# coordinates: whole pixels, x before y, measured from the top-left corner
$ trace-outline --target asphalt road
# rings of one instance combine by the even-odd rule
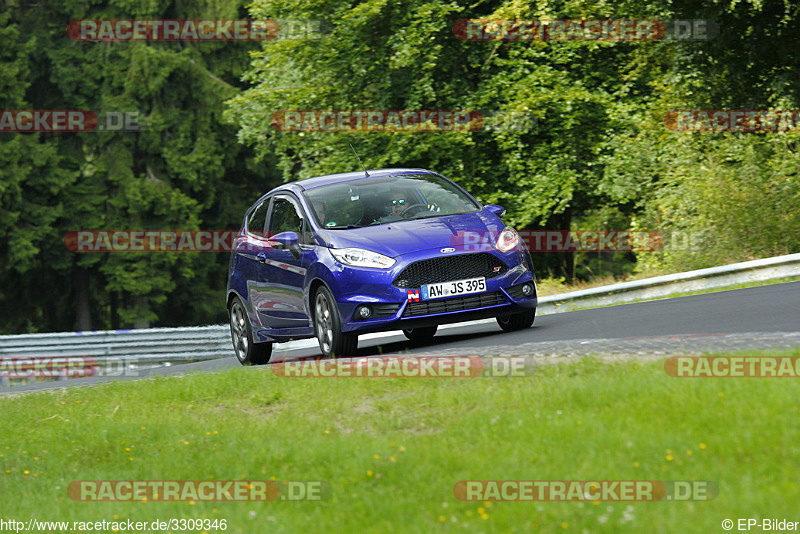
[[[800,282],[787,283],[685,297],[614,306],[538,317],[530,330],[503,334],[496,325],[487,325],[474,332],[498,333],[503,337],[492,336],[485,338],[457,340],[450,333],[436,338],[442,342],[448,340],[469,346],[489,347],[497,343],[509,344],[595,338],[618,338],[754,332],[800,332]]]
[[[438,352],[491,355],[506,348],[536,352],[538,347],[547,347],[551,355],[569,351],[572,343],[609,346],[645,347],[649,350],[670,345],[671,340],[680,339],[682,349],[693,344],[725,349],[788,346],[800,345],[800,281],[780,284],[556,314],[537,317],[534,326],[523,331],[504,333],[494,321],[482,321],[452,325],[442,328],[432,342],[421,346],[412,345],[399,331],[361,336],[356,357],[398,354],[434,354]],[[142,372],[139,377],[200,371],[215,371],[240,366],[235,358],[231,358],[158,368]],[[95,377],[68,381],[27,384],[1,391],[9,393],[97,383],[120,379],[115,377]],[[303,346],[287,350],[276,344],[272,361],[319,357],[319,351],[313,339]],[[728,345],[731,339],[739,344]]]

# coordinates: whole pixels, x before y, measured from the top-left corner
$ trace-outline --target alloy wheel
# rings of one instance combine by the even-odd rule
[[[238,301],[231,306],[230,320],[231,330],[235,352],[238,359],[242,361],[246,360],[249,343],[247,334],[246,317],[241,305]]]
[[[327,298],[324,293],[320,292],[316,295],[315,304],[315,327],[317,338],[324,354],[330,354],[333,344],[333,328],[332,311]]]

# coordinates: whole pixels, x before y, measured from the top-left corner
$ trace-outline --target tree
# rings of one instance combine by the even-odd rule
[[[7,310],[15,300],[32,307],[25,320],[11,321],[5,331],[78,329],[217,322],[224,318],[224,287],[228,256],[223,253],[127,253],[78,254],[68,251],[62,241],[68,231],[80,229],[237,229],[244,209],[270,186],[269,165],[254,163],[248,151],[236,142],[235,128],[222,122],[222,101],[234,95],[252,43],[198,42],[82,42],[71,40],[64,30],[73,19],[239,18],[243,13],[239,1],[222,2],[213,7],[178,9],[173,5],[144,5],[137,1],[99,2],[66,1],[56,5],[42,4],[16,9],[3,16],[14,22],[4,29],[3,56],[14,60],[5,79],[15,83],[4,109],[65,109],[138,112],[143,129],[137,133],[92,132],[88,133],[4,134],[3,164],[3,209],[8,212],[1,235],[9,248],[3,281],[18,281],[3,299]]]

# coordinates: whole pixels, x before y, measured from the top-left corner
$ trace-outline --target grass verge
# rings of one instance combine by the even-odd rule
[[[227,532],[308,531],[430,532],[435,531],[526,532],[532,531],[665,532],[719,530],[722,520],[751,517],[796,519],[797,463],[800,456],[800,433],[794,405],[800,391],[800,381],[789,379],[679,379],[666,376],[662,362],[605,363],[591,357],[568,365],[541,366],[529,377],[464,379],[280,379],[264,368],[152,379],[0,398],[0,485],[5,496],[1,519],[91,521],[122,519],[146,521],[188,518],[227,519]],[[711,480],[719,486],[720,495],[711,502],[601,503],[515,502],[474,503],[455,500],[452,489],[457,480]],[[66,495],[67,484],[75,480],[234,479],[328,481],[335,492],[330,500],[319,502],[178,502],[75,502]]]

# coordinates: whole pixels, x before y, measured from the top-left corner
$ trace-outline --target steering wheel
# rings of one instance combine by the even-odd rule
[[[427,204],[417,203],[418,204],[413,204],[404,209],[400,214],[402,217],[406,217],[410,216],[410,212],[413,210],[417,210],[421,211],[430,209]]]

